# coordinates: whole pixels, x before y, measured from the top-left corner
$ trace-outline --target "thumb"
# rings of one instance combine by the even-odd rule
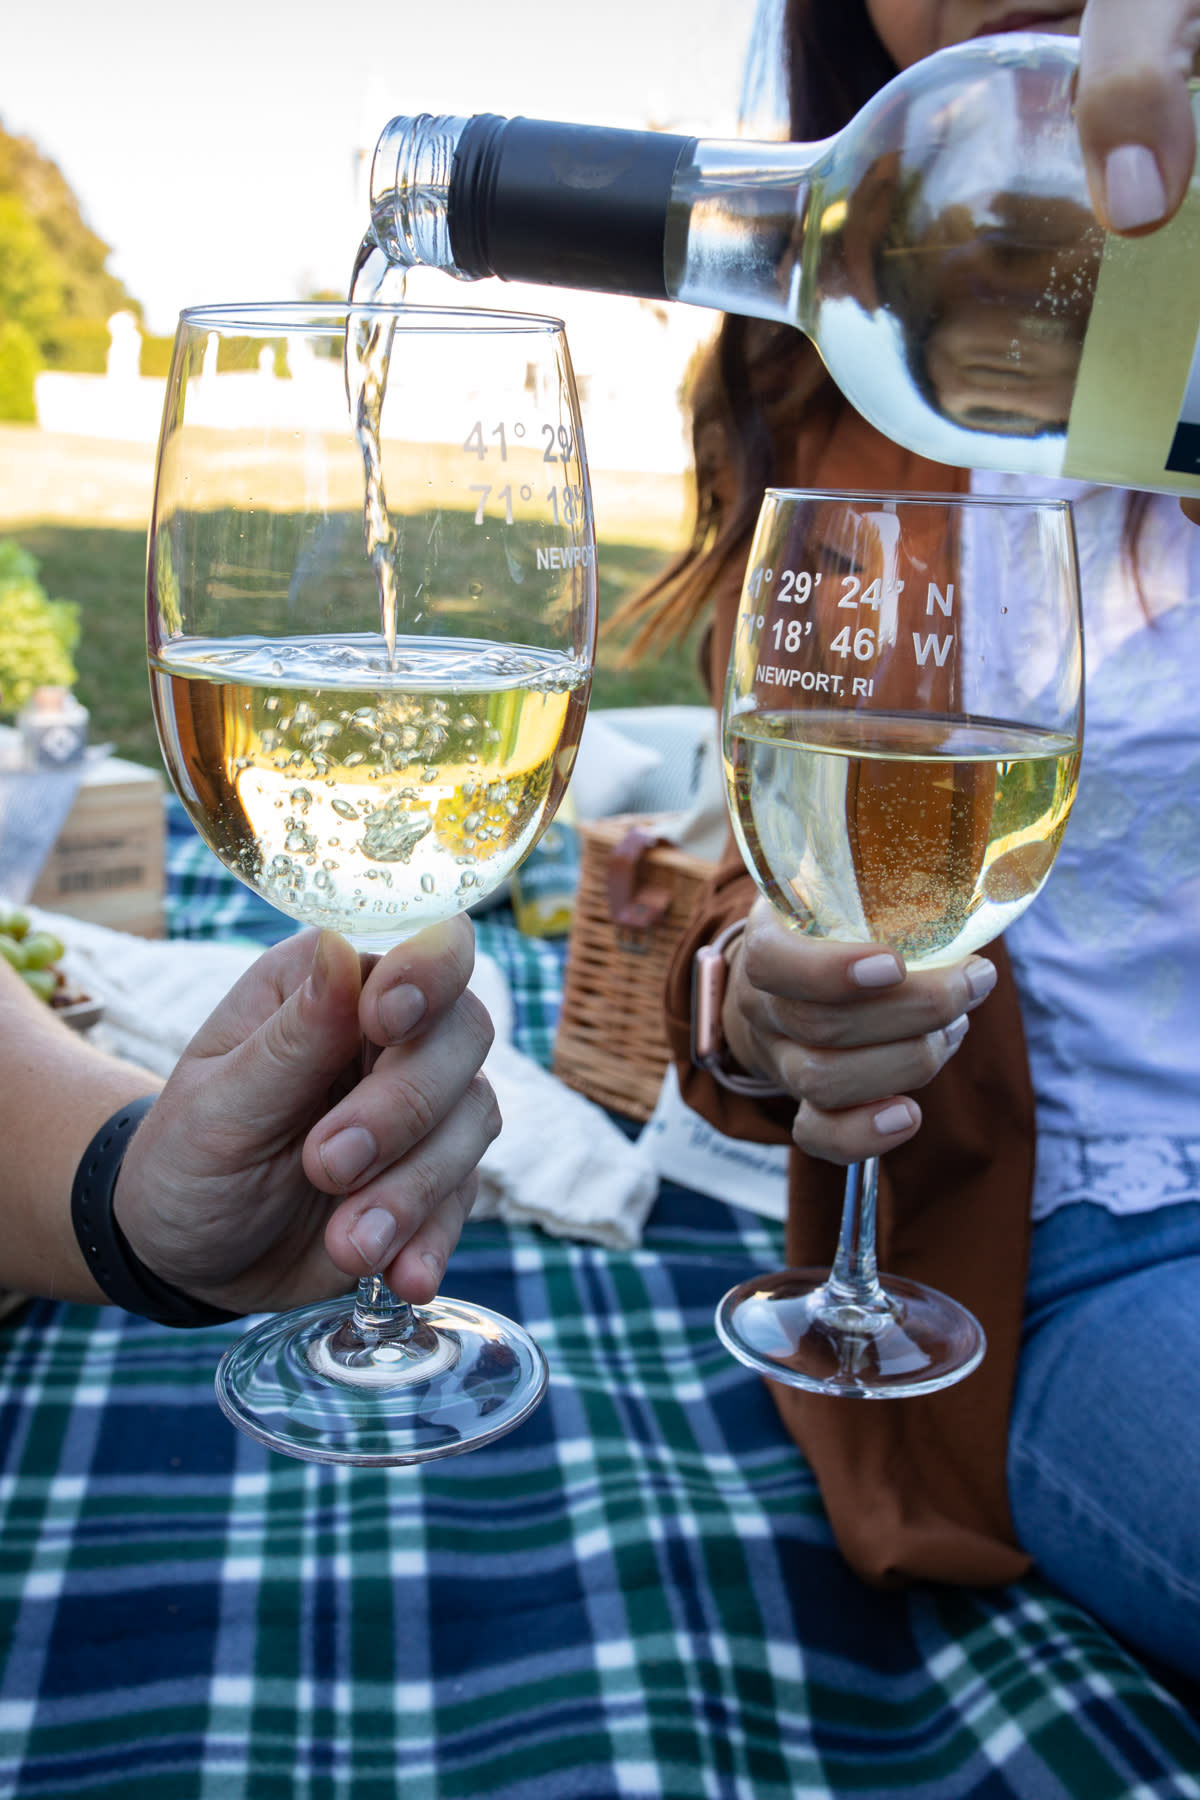
[[[1109,230],[1137,234],[1173,217],[1186,193],[1195,160],[1196,136],[1187,83],[1200,35],[1200,6],[1176,0],[1140,0],[1135,34],[1131,32],[1129,0],[1089,0],[1080,32],[1080,69],[1076,115],[1090,192],[1098,218]]]
[[[362,1041],[358,1012],[362,976],[358,955],[345,938],[326,930],[317,936],[310,973],[223,1061],[220,1102],[225,1120],[248,1126],[261,1141],[275,1131],[289,1135],[310,1118],[314,1104],[327,1105],[329,1087],[360,1053]]]

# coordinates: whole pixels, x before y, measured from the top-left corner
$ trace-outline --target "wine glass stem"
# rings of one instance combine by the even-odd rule
[[[838,1297],[870,1309],[886,1307],[886,1300],[879,1283],[876,1253],[876,1230],[878,1158],[868,1158],[848,1167],[838,1246],[827,1285]]]
[[[415,1323],[412,1307],[409,1302],[396,1298],[378,1274],[360,1278],[357,1287],[351,1328],[367,1346],[386,1338],[394,1342],[412,1330]]]
[[[357,1284],[354,1309],[349,1324],[350,1331],[367,1347],[372,1347],[385,1339],[394,1342],[404,1339],[414,1331],[417,1321],[411,1304],[396,1297],[377,1272],[360,1278]],[[362,1041],[361,1062],[363,1076],[370,1073],[379,1055],[379,1049],[365,1034]],[[351,936],[350,941],[358,951],[378,955],[378,948],[369,941]]]

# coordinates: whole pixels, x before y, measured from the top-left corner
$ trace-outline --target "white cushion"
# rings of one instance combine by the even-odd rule
[[[603,714],[592,711],[586,720],[569,784],[577,815],[581,820],[593,820],[634,809],[633,798],[639,787],[662,763],[661,751],[606,722]]]

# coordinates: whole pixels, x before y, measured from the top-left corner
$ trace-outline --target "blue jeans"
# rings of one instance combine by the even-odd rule
[[[1010,1497],[1017,1532],[1044,1576],[1128,1644],[1195,1680],[1200,1680],[1200,1204],[1188,1202],[1133,1216],[1117,1216],[1090,1202],[1066,1205],[1035,1226],[1022,1357],[1015,1393],[1008,1463]]]

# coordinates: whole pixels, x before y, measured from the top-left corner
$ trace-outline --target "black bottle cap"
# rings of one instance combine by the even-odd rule
[[[671,192],[680,158],[697,140],[663,133],[620,130],[479,114],[467,123],[456,149],[448,199],[448,223],[455,266],[465,274],[667,299],[663,247]]]

